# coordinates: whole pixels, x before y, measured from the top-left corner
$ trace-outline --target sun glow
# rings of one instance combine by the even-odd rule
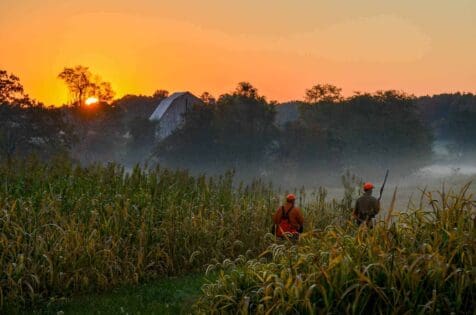
[[[90,106],[90,105],[98,103],[98,101],[99,101],[97,97],[90,97],[85,100],[85,105]]]

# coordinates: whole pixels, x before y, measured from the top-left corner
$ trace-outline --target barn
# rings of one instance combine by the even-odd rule
[[[183,124],[184,120],[183,115],[195,105],[202,105],[203,103],[200,99],[189,92],[176,92],[163,100],[162,100],[150,117],[149,120],[158,122],[159,127],[156,134],[159,141],[167,137]]]

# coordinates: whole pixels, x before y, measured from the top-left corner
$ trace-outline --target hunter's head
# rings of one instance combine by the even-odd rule
[[[297,197],[293,194],[288,194],[286,197],[287,204],[288,203],[290,203],[294,205],[296,198]]]
[[[371,193],[372,193],[372,189],[373,191],[374,185],[372,183],[368,182],[366,182],[363,186],[364,192]]]

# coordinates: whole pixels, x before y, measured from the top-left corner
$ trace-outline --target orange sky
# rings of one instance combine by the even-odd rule
[[[398,89],[419,95],[459,91],[476,92],[476,0],[404,0],[394,1],[372,0],[299,0],[250,0],[232,1],[214,0],[188,1],[134,0],[84,0],[80,1],[52,0],[0,0],[0,68],[18,75],[31,96],[47,104],[62,104],[68,101],[67,90],[57,76],[64,66],[86,65],[105,80],[110,81],[118,97],[127,94],[152,94],[155,89],[189,90],[196,94],[208,91],[215,95],[233,90],[238,81],[251,81],[267,99],[282,101],[303,98],[304,90],[316,83],[331,83],[343,88],[346,95],[356,91],[374,91],[378,89]]]

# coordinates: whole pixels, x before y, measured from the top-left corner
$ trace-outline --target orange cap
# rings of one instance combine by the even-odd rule
[[[296,199],[296,196],[293,194],[288,194],[286,198],[288,202],[293,201],[297,200]]]
[[[363,188],[365,191],[370,190],[374,188],[374,185],[372,183],[368,182],[366,182],[363,187]]]

